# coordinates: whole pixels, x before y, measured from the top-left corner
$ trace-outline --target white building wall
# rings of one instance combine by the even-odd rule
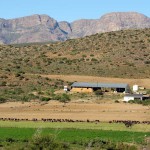
[[[139,85],[133,85],[133,92],[137,92],[139,87],[137,86]]]
[[[122,100],[127,102],[131,100],[134,100],[134,97],[132,97],[124,96],[124,100]]]

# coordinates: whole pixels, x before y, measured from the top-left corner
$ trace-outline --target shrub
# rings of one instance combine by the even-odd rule
[[[0,86],[6,86],[7,82],[3,81],[0,83]]]
[[[9,142],[12,143],[16,141],[12,138],[6,138],[6,142]]]
[[[95,95],[99,96],[97,95],[103,95],[103,93],[101,89],[95,91]]]
[[[65,103],[71,100],[69,96],[70,95],[68,95],[64,93],[61,95],[54,95],[53,98],[55,100],[57,100],[61,102]]]
[[[2,97],[0,97],[0,103],[2,103],[6,102],[6,99]]]
[[[119,101],[117,100],[115,100],[115,103],[119,103]]]
[[[29,101],[29,97],[24,95],[21,97],[21,101],[25,102]]]
[[[145,64],[150,64],[150,61],[144,61]]]
[[[43,101],[48,101],[52,99],[49,97],[41,97],[40,99]]]
[[[87,57],[84,53],[82,56],[83,58]]]
[[[127,103],[133,103],[145,105],[150,105],[150,99],[145,99],[147,100],[131,100]]]
[[[137,150],[137,147],[133,145],[129,145],[127,144],[114,142],[106,140],[102,140],[98,138],[95,138],[95,139],[88,141],[80,141],[82,142],[78,144],[83,145],[87,146],[85,147],[89,147],[89,146],[93,148],[100,149],[115,150]]]
[[[99,61],[97,59],[93,58],[92,57],[91,61]]]
[[[91,57],[94,57],[94,54],[90,54]]]
[[[65,103],[66,102],[70,101],[70,99],[69,95],[68,95],[64,93],[63,93],[61,97],[60,101]]]
[[[68,144],[59,142],[54,139],[55,138],[49,135],[45,135],[47,136],[36,136],[30,141],[27,149],[38,150],[57,150],[55,149],[60,150],[65,150],[69,149],[69,145]]]
[[[20,73],[16,73],[15,76],[16,77],[18,77],[22,75]]]

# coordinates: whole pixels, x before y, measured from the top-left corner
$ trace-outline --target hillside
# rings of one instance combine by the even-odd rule
[[[84,38],[68,40],[63,42],[36,44],[3,45],[0,45],[0,65],[1,63],[0,72],[0,96],[10,99],[21,100],[26,101],[29,99],[38,98],[31,92],[35,92],[42,96],[43,90],[48,95],[53,92],[53,89],[62,89],[64,85],[70,85],[74,81],[79,80],[75,78],[66,80],[62,78],[53,78],[45,75],[74,75],[93,76],[93,80],[94,81],[96,80],[100,82],[104,82],[99,79],[95,78],[94,80],[94,76],[101,77],[127,78],[129,79],[136,78],[136,80],[141,78],[150,78],[150,29],[143,29],[141,30],[128,30],[113,32],[98,34],[90,36],[87,36]],[[139,80],[138,83],[144,86],[141,82],[143,80]],[[112,80],[108,82],[114,82]]]
[[[45,44],[10,45],[8,46],[1,45],[0,50],[1,55],[0,56],[1,69],[0,71],[6,74],[10,72],[16,73],[17,72],[22,71],[26,73],[43,74],[69,74],[84,75],[107,76],[112,77],[135,78],[149,78],[150,72],[150,29],[144,29],[142,30],[128,30],[98,34],[79,39],[68,40],[65,42],[61,42]]]
[[[35,15],[19,18],[5,20],[7,19],[0,19],[0,43],[4,44],[21,43],[41,42],[56,41],[64,41],[68,39],[78,38],[83,37],[88,35],[92,35],[98,33],[102,33],[106,32],[123,30],[128,29],[137,29],[150,28],[150,18],[142,14],[135,12],[112,12],[114,13],[109,13],[102,16],[101,18],[97,19],[86,19],[76,20],[70,23],[65,21],[59,22],[53,18],[48,16],[49,15]]]

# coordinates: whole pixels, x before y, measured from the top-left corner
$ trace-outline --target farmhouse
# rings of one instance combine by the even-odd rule
[[[122,100],[127,102],[131,100],[137,100],[135,99],[143,100],[143,95],[141,94],[127,94],[124,96],[124,100]]]
[[[79,82],[74,82],[71,86],[71,91],[76,92],[93,92],[97,90],[101,90],[105,92],[109,92],[110,91],[124,93],[129,93],[130,91],[129,85],[128,84],[120,83],[95,83]]]

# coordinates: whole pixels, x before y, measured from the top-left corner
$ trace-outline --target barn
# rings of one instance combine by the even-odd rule
[[[121,93],[128,93],[130,92],[130,88],[128,84],[120,83],[100,83],[96,82],[98,83],[81,82],[74,82],[71,86],[71,91],[74,92],[93,92],[97,90],[101,90],[105,92],[113,91]]]

